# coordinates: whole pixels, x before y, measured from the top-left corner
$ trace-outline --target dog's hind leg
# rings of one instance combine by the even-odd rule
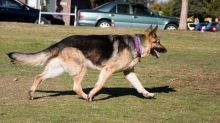
[[[40,74],[36,76],[32,85],[31,88],[28,93],[29,95],[29,99],[32,100],[34,99],[33,95],[36,89],[42,81],[43,79],[42,75]]]
[[[58,58],[54,58],[50,60],[47,64],[43,72],[35,77],[35,79],[29,92],[29,99],[32,100],[34,99],[33,95],[36,90],[36,89],[42,81],[43,81],[49,78],[53,78],[57,76],[58,76],[64,72],[64,70],[60,63]]]
[[[104,66],[106,67],[102,68],[101,72],[100,72],[98,80],[95,86],[89,93],[88,97],[88,101],[92,101],[93,98],[96,93],[100,90],[101,90],[101,89],[106,81],[112,74],[113,72],[114,74],[114,71],[111,66]]]
[[[74,91],[80,96],[84,99],[87,99],[87,94],[84,93],[82,89],[81,83],[85,75],[87,70],[86,66],[82,66],[82,68],[80,72],[74,76],[73,77],[74,83],[73,87],[73,91]]]
[[[151,93],[146,90],[141,83],[134,72],[134,71],[135,70],[132,69],[124,71],[124,76],[125,74],[126,78],[133,86],[139,93],[143,94],[144,97],[148,98],[152,98],[156,95],[153,93]]]
[[[82,53],[82,52],[75,48],[68,47],[64,49],[63,49],[60,54],[59,58],[60,58],[62,62],[61,63],[64,68],[66,72],[68,72],[71,77],[72,77],[74,82],[73,87],[73,91],[74,91],[81,97],[85,99],[87,99],[87,94],[84,93],[82,88],[81,83],[86,73],[87,69],[87,67],[85,63],[85,58]]]

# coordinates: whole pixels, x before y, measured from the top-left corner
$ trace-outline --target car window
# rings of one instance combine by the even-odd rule
[[[4,2],[5,4],[5,0],[0,0],[0,7],[4,7],[3,4]]]
[[[95,10],[103,12],[112,12],[114,10],[115,6],[115,4],[113,3],[107,3],[103,5],[96,8],[95,9]]]
[[[144,6],[138,5],[132,5],[133,14],[136,15],[142,15],[140,16],[146,15],[150,15],[150,12],[147,11]]]
[[[114,7],[108,12],[112,13],[116,13],[116,7]]]
[[[2,0],[2,6],[3,6],[7,8],[21,9],[22,9],[22,8],[20,4],[14,1],[8,0]]]
[[[118,4],[117,9],[117,13],[120,14],[129,14],[129,5],[127,4]]]

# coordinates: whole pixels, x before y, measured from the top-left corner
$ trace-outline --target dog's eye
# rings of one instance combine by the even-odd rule
[[[153,38],[156,39],[152,42],[155,43],[159,43],[160,41],[160,39],[158,38]]]
[[[160,39],[158,38],[157,37],[156,43],[160,43]]]

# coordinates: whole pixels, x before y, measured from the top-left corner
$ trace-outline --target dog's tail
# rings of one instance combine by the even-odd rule
[[[57,53],[58,55],[58,51],[50,48],[48,48],[39,52],[33,53],[25,53],[15,52],[11,52],[7,53],[8,57],[10,58],[12,63],[21,63],[30,65],[35,66],[41,66],[45,64],[48,60],[50,58],[56,55]]]

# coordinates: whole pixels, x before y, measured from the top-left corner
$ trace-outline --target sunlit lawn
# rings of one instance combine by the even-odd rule
[[[11,122],[20,123],[39,122],[55,122],[59,123],[68,122],[83,122],[87,123],[91,122],[102,123],[114,122],[149,123],[155,122],[192,123],[216,123],[220,121],[220,33],[180,31],[159,31],[158,33],[161,38],[161,42],[165,45],[168,50],[167,54],[161,55],[161,59],[156,59],[151,56],[142,60],[136,67],[136,71],[144,86],[148,90],[157,94],[156,99],[148,99],[142,98],[124,78],[123,74],[119,73],[112,76],[106,83],[104,87],[101,91],[95,98],[94,102],[88,102],[79,98],[72,90],[72,82],[70,77],[66,74],[57,78],[45,81],[40,86],[36,95],[37,99],[29,101],[27,93],[32,84],[35,75],[42,71],[43,67],[33,67],[25,65],[11,64],[5,53],[11,51],[31,52],[38,51],[70,35],[79,34],[85,35],[92,34],[132,34],[144,32],[144,29],[114,28],[103,29],[88,27],[78,27],[60,26],[7,23],[0,23],[0,110],[0,123]],[[83,87],[86,93],[93,87],[98,77],[98,71],[90,70],[83,81]]]

